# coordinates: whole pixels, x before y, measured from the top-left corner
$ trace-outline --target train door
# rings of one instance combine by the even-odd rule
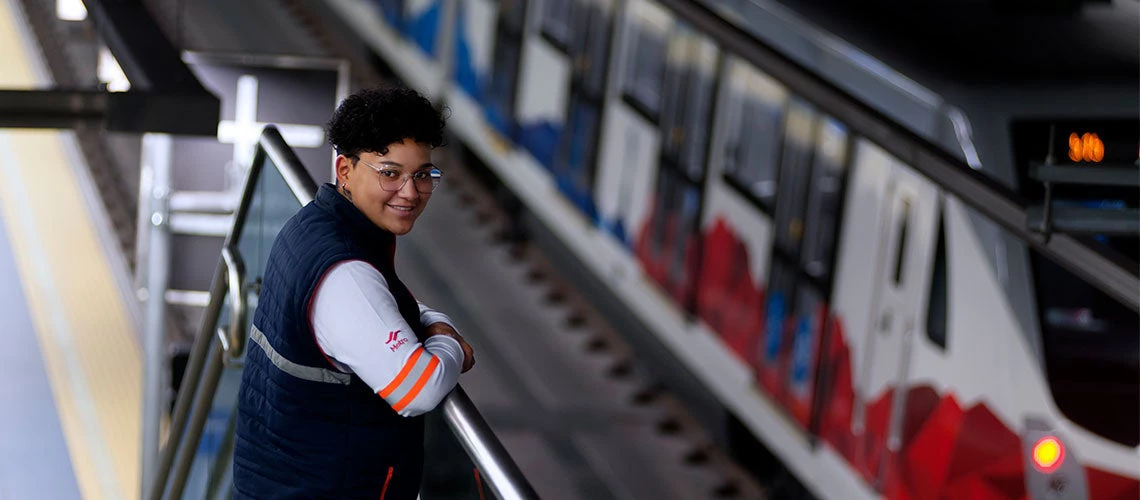
[[[531,8],[529,0],[499,0],[497,18],[493,28],[493,44],[492,59],[486,82],[479,89],[485,89],[485,99],[480,96],[474,96],[483,106],[486,119],[491,126],[512,141],[518,141],[518,125],[516,117],[516,102],[518,90],[518,82],[525,26],[525,12]]]
[[[872,289],[874,293],[867,331],[865,358],[860,392],[866,398],[856,422],[862,422],[862,469],[868,480],[877,486],[885,484],[900,444],[903,412],[905,407],[908,359],[911,341],[917,330],[924,327],[922,308],[926,307],[937,226],[938,192],[932,184],[896,161],[891,167],[886,194],[880,215],[879,249]]]
[[[451,75],[461,90],[477,103],[485,103],[488,99],[488,86],[492,78],[492,65],[497,51],[501,52],[505,47],[495,47],[500,14],[500,2],[493,0],[458,0],[456,4],[456,16]],[[523,9],[522,5],[515,5],[515,9]]]
[[[670,12],[655,2],[639,0],[625,2],[614,38],[617,45],[615,63],[609,67],[614,75],[609,87],[614,94],[608,98],[605,105],[596,172],[592,182],[599,226],[629,247],[634,247],[640,230],[647,219],[658,166],[658,153],[661,142],[658,123],[662,100],[662,86],[669,33],[674,29],[674,20]]]
[[[534,35],[524,34],[522,43],[515,114],[517,121],[517,143],[529,152],[543,168],[551,169],[556,156],[560,139],[565,129],[570,88],[571,63],[566,54],[565,48],[573,31],[570,16],[573,4],[568,0],[548,1],[538,3],[540,12],[544,14],[539,21],[527,20],[538,28]],[[548,8],[543,11],[543,4]]]
[[[678,24],[668,38],[664,76],[664,88],[659,119],[661,144],[654,198],[650,202],[650,218],[638,231],[636,253],[646,273],[670,295],[678,306],[690,312],[695,310],[694,298],[699,252],[699,225],[702,193],[706,167],[707,137],[718,54],[715,45],[684,24]]]
[[[567,122],[551,166],[556,181],[562,192],[592,220],[596,220],[597,215],[592,192],[597,154],[611,35],[615,0],[566,0],[570,7],[569,18],[563,31],[545,28],[554,16],[544,18],[544,29],[550,32],[545,36],[567,54],[571,62],[570,89]],[[562,31],[565,35],[558,39]]]

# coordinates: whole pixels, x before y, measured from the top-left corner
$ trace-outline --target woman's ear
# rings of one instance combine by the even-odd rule
[[[348,175],[355,167],[355,162],[347,156],[342,154],[337,156],[334,170],[336,175],[335,184],[338,185],[344,185],[347,181]]]

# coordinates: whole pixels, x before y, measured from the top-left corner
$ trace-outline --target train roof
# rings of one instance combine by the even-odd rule
[[[1136,83],[1140,77],[1140,4],[1130,0],[1104,4],[1089,4],[1075,14],[1012,13],[996,10],[991,2],[963,0],[931,0],[907,3],[905,7],[895,1],[777,0],[817,26],[836,35],[904,73],[921,80],[924,85],[937,86],[943,82],[964,85],[1082,84],[1092,82]]]
[[[982,0],[873,1],[817,0],[698,0],[741,29],[874,108],[1005,183],[1016,184],[1009,126],[1014,119],[1136,117],[1140,108],[1140,4],[1129,0],[1085,5],[1073,14],[1011,13],[994,8],[995,3]]]

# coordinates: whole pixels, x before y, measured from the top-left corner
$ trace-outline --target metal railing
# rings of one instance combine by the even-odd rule
[[[248,329],[248,293],[258,291],[246,282],[246,266],[238,249],[237,240],[249,215],[259,180],[267,164],[275,167],[300,207],[313,200],[318,187],[276,128],[269,126],[263,131],[255,158],[245,182],[241,198],[212,283],[209,303],[188,362],[157,470],[145,497],[149,499],[182,498],[220,380],[226,367],[241,367]],[[486,485],[498,499],[537,499],[538,495],[461,387],[457,386],[442,403],[441,413],[450,430],[485,480]],[[232,416],[222,439],[220,459],[211,466],[206,494],[212,499],[227,489],[228,473],[232,466],[233,420]],[[217,326],[224,310],[227,294],[230,298],[229,325]]]

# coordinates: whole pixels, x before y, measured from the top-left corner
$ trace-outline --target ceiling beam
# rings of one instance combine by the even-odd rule
[[[90,19],[118,62],[131,85],[128,92],[109,92],[97,89],[0,89],[0,127],[70,128],[79,122],[100,122],[108,130],[131,132],[157,132],[184,135],[216,135],[221,105],[220,99],[203,86],[182,59],[179,52],[160,30],[155,20],[140,0],[84,0]]]

